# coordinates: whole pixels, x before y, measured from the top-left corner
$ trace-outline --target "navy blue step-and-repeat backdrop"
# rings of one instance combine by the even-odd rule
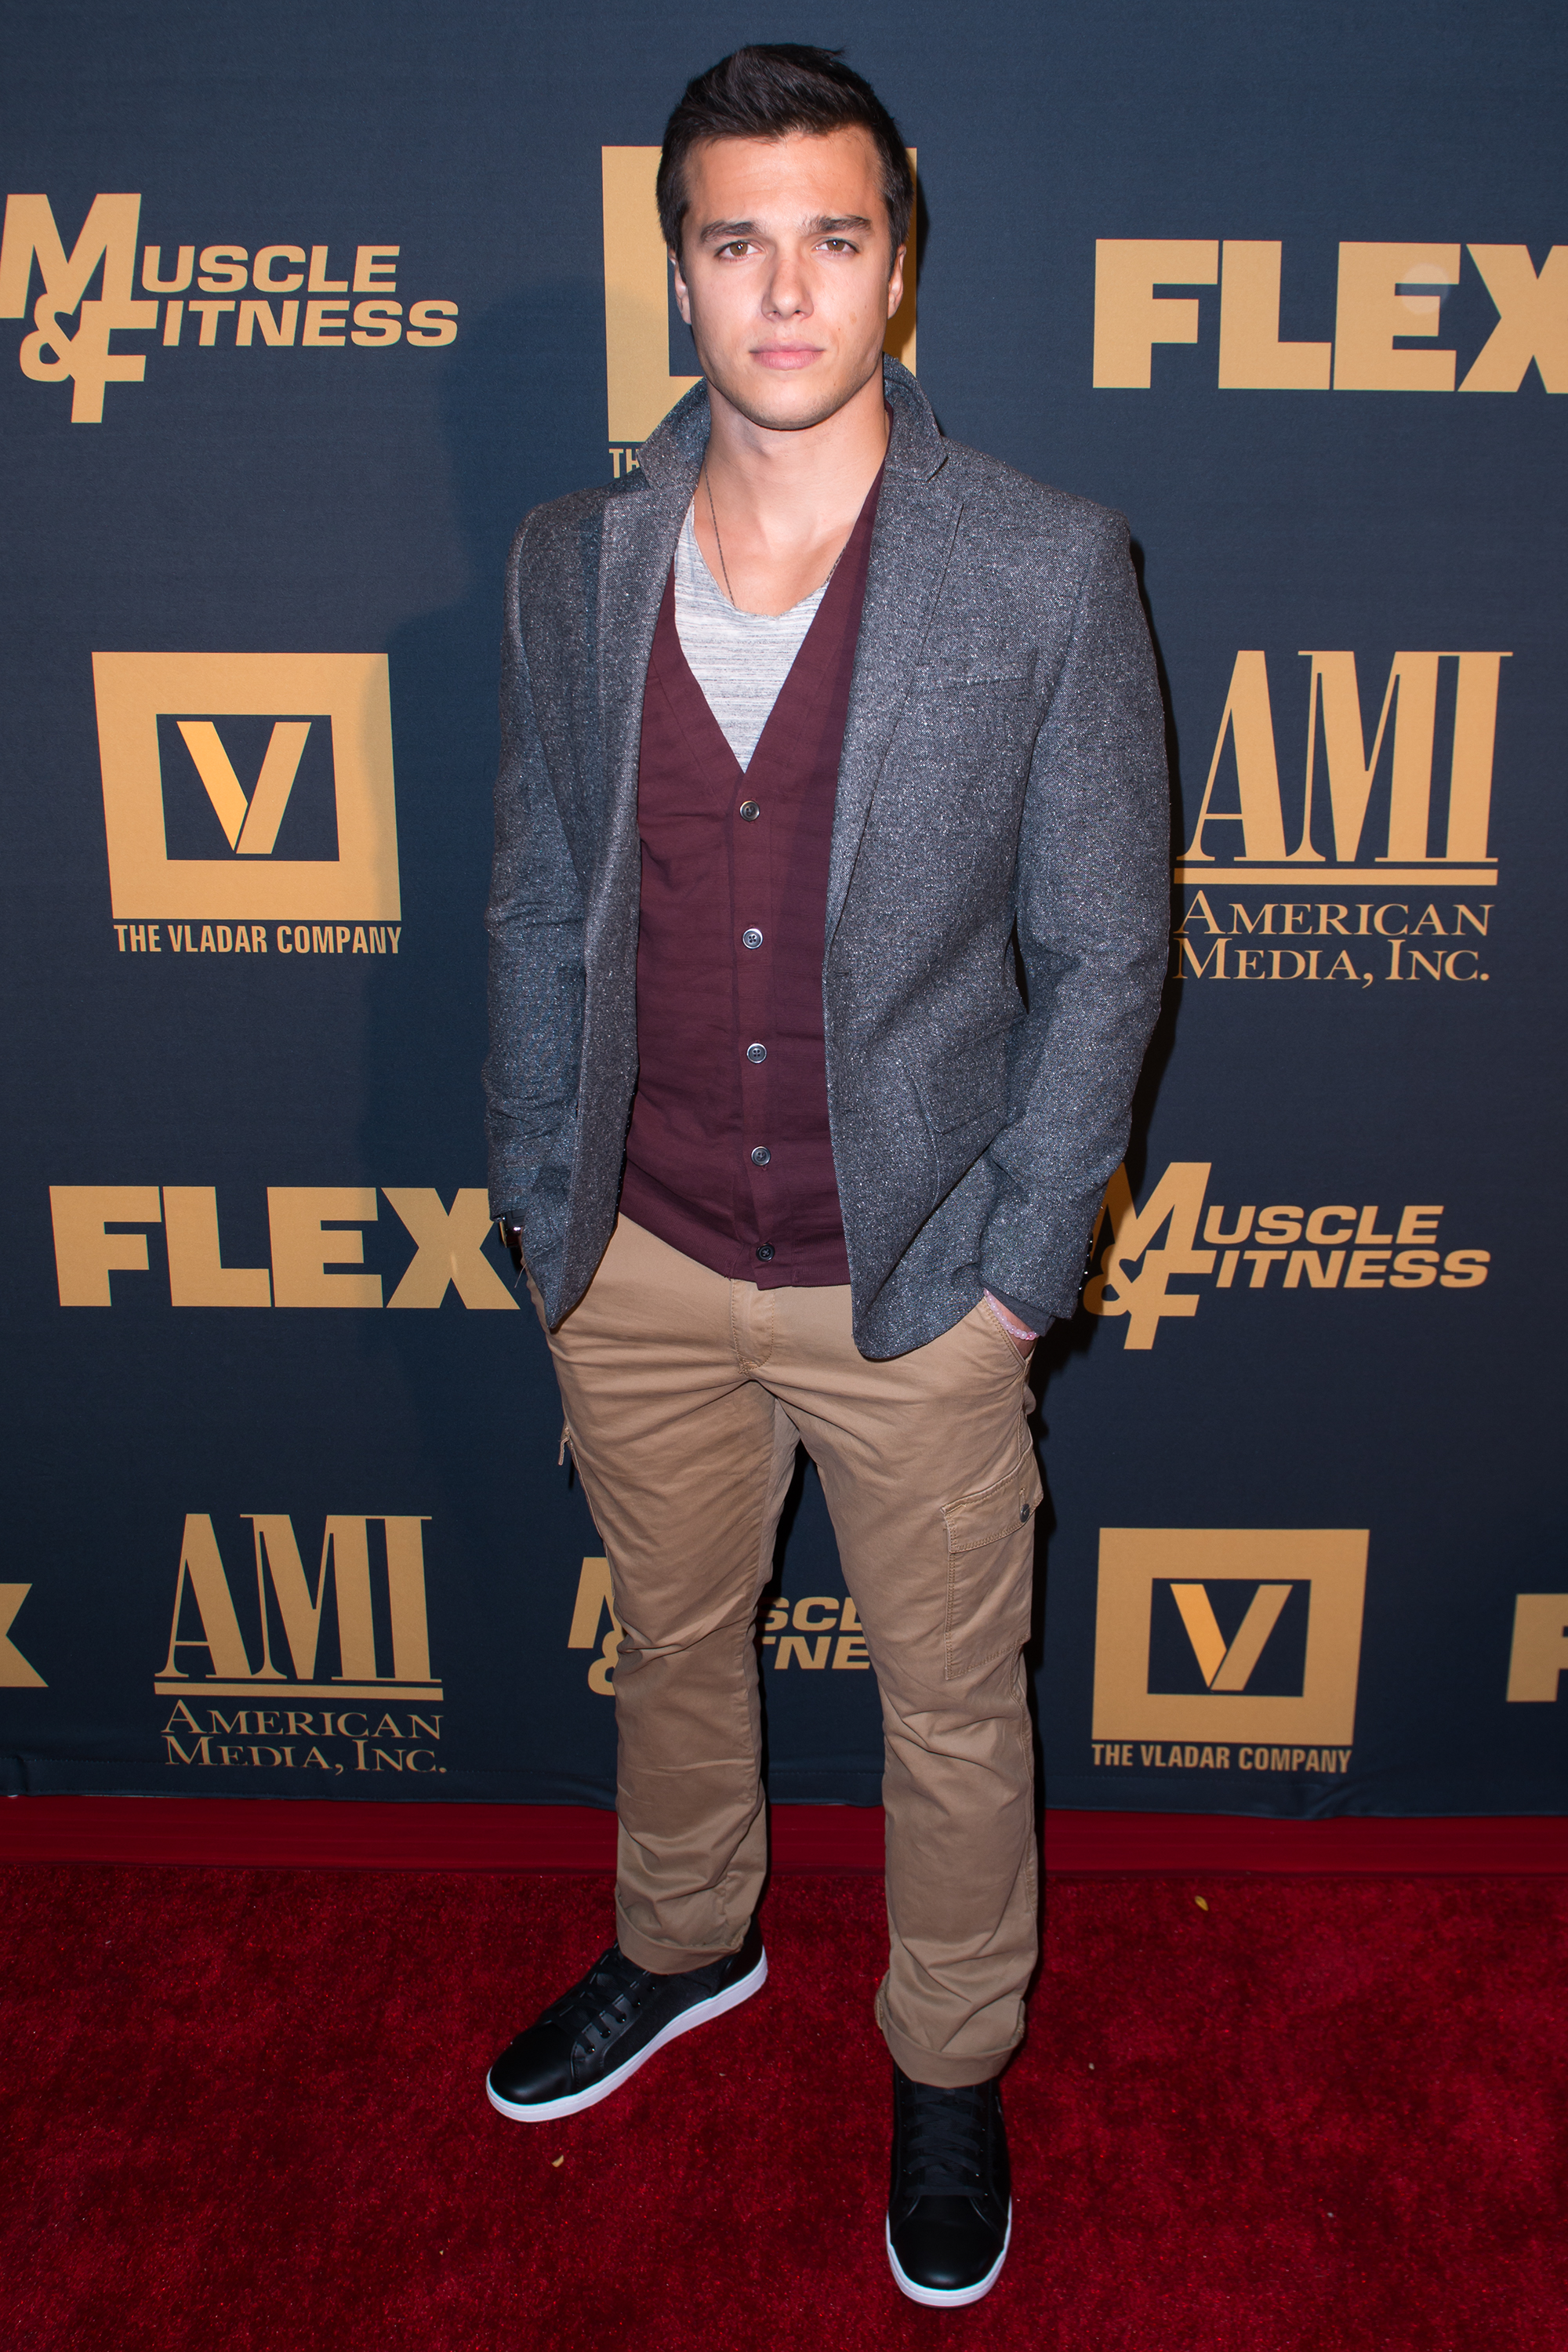
[[[544,1344],[487,1234],[478,1079],[502,556],[530,505],[626,468],[696,363],[670,305],[651,196],[658,136],[685,79],[746,37],[841,43],[893,108],[919,160],[920,289],[890,331],[951,434],[1129,515],[1168,696],[1176,808],[1170,983],[1125,1167],[1108,1192],[1084,1311],[1043,1344],[1040,1739],[1054,1803],[1283,1813],[1563,1811],[1568,1607],[1560,1466],[1564,657],[1561,630],[1568,340],[1563,17],[1547,5],[1236,6],[811,5],[787,23],[708,5],[135,5],[7,9],[0,362],[3,419],[5,1498],[0,1580],[0,1751],[12,1789],[611,1801],[616,1630],[601,1544],[569,1470]],[[803,1472],[760,1635],[774,1795],[874,1802],[880,1760],[875,1687],[815,1475]]]

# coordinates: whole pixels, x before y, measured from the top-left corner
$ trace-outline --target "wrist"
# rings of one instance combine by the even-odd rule
[[[991,1309],[1003,1328],[1020,1348],[1026,1349],[1036,1343],[1039,1334],[1027,1325],[991,1292],[986,1288],[984,1297]]]

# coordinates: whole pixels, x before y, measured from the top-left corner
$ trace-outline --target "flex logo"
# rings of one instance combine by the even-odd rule
[[[1514,393],[1534,364],[1546,393],[1568,393],[1568,246],[1552,246],[1537,272],[1527,245],[1469,244],[1466,248],[1496,318],[1461,381],[1455,349],[1408,347],[1437,337],[1445,292],[1461,282],[1462,247],[1456,242],[1340,243],[1332,341],[1280,340],[1283,249],[1280,240],[1099,239],[1097,256],[1092,382],[1098,388],[1151,388],[1154,345],[1199,343],[1199,298],[1160,292],[1164,287],[1218,287],[1217,386],[1230,389],[1415,392]]]
[[[1170,1162],[1140,1209],[1135,1202],[1124,1165],[1110,1180],[1091,1244],[1092,1273],[1082,1294],[1085,1309],[1100,1318],[1126,1319],[1125,1349],[1151,1349],[1163,1318],[1189,1319],[1197,1314],[1203,1293],[1170,1287],[1177,1278],[1212,1276],[1214,1290],[1364,1292],[1464,1291],[1480,1288],[1489,1277],[1490,1252],[1437,1245],[1443,1204],[1408,1203],[1386,1213],[1379,1203],[1205,1205],[1212,1162]]]
[[[636,463],[636,452],[679,399],[700,379],[671,367],[671,342],[679,322],[672,302],[669,257],[658,224],[655,188],[660,151],[658,147],[603,147],[602,166],[608,436],[612,467],[617,477]],[[914,223],[911,218],[902,301],[887,329],[883,347],[914,372],[916,364],[916,253]],[[914,169],[917,151],[908,150]]]
[[[441,1699],[443,1687],[431,1672],[422,1517],[328,1515],[324,1522],[319,1566],[312,1588],[290,1516],[279,1513],[247,1514],[254,1567],[254,1596],[231,1581],[210,1514],[192,1512],[184,1518],[166,1660],[154,1680],[154,1692],[165,1696],[247,1696],[274,1708],[280,1699]]]
[[[365,1227],[378,1224],[378,1192],[374,1186],[268,1187],[265,1192],[269,1265],[235,1265],[224,1250],[216,1186],[50,1186],[58,1294],[62,1307],[109,1307],[113,1304],[112,1274],[151,1271],[148,1229],[162,1229],[171,1307],[180,1308],[439,1309],[451,1291],[469,1311],[518,1311],[518,1298],[484,1252],[495,1236],[484,1187],[458,1188],[448,1210],[435,1187],[383,1187],[403,1239],[416,1244],[395,1273],[365,1268]]]
[[[117,921],[337,918],[349,924],[398,924],[401,917],[387,657],[381,654],[95,653],[93,666],[112,912]]]
[[[1184,1764],[1186,1742],[1237,1750],[1238,1769],[1270,1769],[1274,1749],[1304,1752],[1300,1769],[1343,1771],[1353,1734],[1368,1542],[1366,1530],[1110,1528],[1100,1530],[1092,1732],[1096,1743],[1182,1743]]]
[[[176,246],[166,274],[160,245],[142,247],[139,285],[134,286],[142,199],[138,194],[98,194],[68,257],[47,194],[9,194],[0,247],[0,318],[26,316],[36,265],[43,281],[18,357],[23,373],[39,383],[73,383],[72,423],[101,423],[106,384],[145,381],[146,353],[113,350],[110,338],[120,331],[161,330],[161,347],[217,348],[221,326],[226,347],[251,350],[282,347],[330,350],[443,347],[457,339],[458,304],[432,299],[405,307],[397,299],[398,244],[347,247],[294,244],[237,245]],[[101,268],[101,295],[87,299],[87,289]]]

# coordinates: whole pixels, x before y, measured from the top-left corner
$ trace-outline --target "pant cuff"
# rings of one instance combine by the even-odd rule
[[[725,1958],[740,1948],[743,1935],[726,1946],[691,1949],[674,1947],[643,1936],[626,1923],[617,1903],[616,1911],[616,1938],[620,1950],[637,1966],[657,1974],[681,1974]]]
[[[997,2053],[965,2056],[934,2053],[910,2039],[887,2018],[878,1999],[878,2023],[896,2064],[909,2079],[938,2088],[953,2089],[973,2086],[998,2076],[1014,2054],[1016,2044]]]

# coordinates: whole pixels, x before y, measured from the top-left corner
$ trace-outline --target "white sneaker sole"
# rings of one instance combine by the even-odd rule
[[[509,2118],[527,2122],[545,2122],[578,2114],[609,2097],[658,2053],[683,2034],[737,2008],[763,1988],[768,1974],[765,1950],[747,1975],[720,1993],[682,2011],[623,2064],[589,2088],[550,2101],[521,2105],[500,2096],[487,2074],[486,2094],[493,2108]]]
[[[973,2304],[984,2297],[993,2287],[1005,2262],[1010,2243],[1012,2211],[1010,2200],[1004,2244],[994,2263],[984,2278],[970,2286],[944,2290],[927,2287],[911,2281],[901,2269],[892,2245],[889,2224],[885,2231],[889,2260],[895,2281],[902,2294],[919,2305],[930,2307],[952,2308]]]

